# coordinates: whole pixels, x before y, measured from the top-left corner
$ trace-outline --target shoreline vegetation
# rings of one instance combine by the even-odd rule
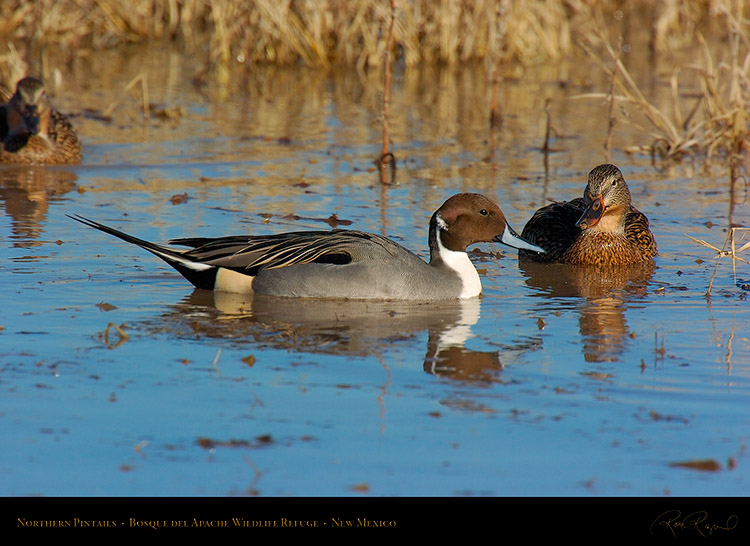
[[[74,52],[81,49],[99,50],[134,43],[162,40],[177,41],[190,51],[207,47],[213,61],[242,57],[243,62],[288,65],[300,63],[318,67],[344,66],[371,67],[383,64],[392,9],[396,12],[393,34],[397,48],[394,57],[409,66],[431,63],[453,64],[496,59],[523,65],[557,61],[573,53],[582,37],[589,39],[606,28],[612,34],[629,32],[629,27],[647,28],[650,52],[659,53],[695,45],[698,35],[705,33],[724,41],[740,30],[737,25],[747,28],[748,7],[745,0],[507,0],[454,0],[438,2],[427,0],[245,0],[37,0],[2,0],[3,19],[0,23],[0,35],[14,45],[23,44],[31,49],[50,47]]]
[[[320,71],[342,67],[359,70],[382,70],[387,58],[383,90],[387,98],[391,69],[406,69],[429,65],[457,66],[473,62],[483,63],[497,90],[505,72],[535,65],[558,63],[583,56],[595,72],[606,75],[611,87],[578,96],[581,100],[602,99],[609,103],[610,119],[606,148],[616,127],[617,105],[635,108],[646,119],[654,134],[652,142],[634,143],[625,151],[648,154],[659,160],[731,158],[730,164],[746,173],[750,144],[750,0],[459,0],[436,2],[429,0],[133,0],[125,3],[120,0],[0,0],[3,16],[0,22],[0,93],[3,99],[31,66],[43,75],[49,72],[49,51],[53,51],[68,63],[78,55],[140,43],[171,42],[205,60],[205,74],[244,69],[260,64],[283,66],[303,65]],[[659,110],[640,89],[625,60],[632,40],[645,41],[638,51],[672,62],[672,74],[666,78],[674,99],[670,111]],[[487,118],[493,123],[499,118],[495,91]],[[690,77],[689,93],[680,82],[683,77]]]

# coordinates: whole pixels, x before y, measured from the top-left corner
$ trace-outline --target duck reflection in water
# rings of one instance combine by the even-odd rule
[[[163,329],[165,324],[178,335],[200,336],[236,340],[240,343],[250,340],[259,347],[299,352],[359,357],[381,356],[394,346],[418,343],[425,332],[429,335],[422,368],[429,374],[461,380],[494,383],[503,367],[499,351],[477,351],[466,347],[466,342],[474,336],[472,329],[479,319],[481,302],[478,298],[467,300],[450,300],[442,302],[362,301],[300,299],[256,295],[252,296],[196,289],[166,316],[155,320],[153,327]],[[533,349],[535,343],[531,341],[508,349],[508,356]]]
[[[647,294],[648,284],[656,266],[652,263],[615,267],[572,266],[563,264],[548,264],[523,261],[519,265],[526,277],[526,283],[537,289],[536,297],[545,299],[539,309],[548,314],[553,307],[570,307],[568,298],[576,298],[574,302],[580,313],[579,326],[582,339],[584,357],[587,362],[600,362],[617,361],[622,353],[630,332],[627,325],[626,312],[629,305],[635,304]],[[549,300],[555,300],[551,306]]]
[[[61,200],[65,194],[76,189],[77,177],[74,173],[56,169],[52,170],[41,167],[32,167],[4,166],[0,171],[0,204],[11,219],[11,238],[14,247],[29,248],[43,245],[45,242],[41,238],[45,230],[50,203]]]

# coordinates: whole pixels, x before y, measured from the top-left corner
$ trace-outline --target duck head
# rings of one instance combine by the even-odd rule
[[[19,81],[14,94],[8,104],[9,108],[7,113],[9,128],[12,133],[34,135],[45,132],[50,113],[50,106],[43,83],[38,78],[26,77]]]
[[[521,238],[509,225],[502,211],[495,202],[483,195],[474,193],[461,193],[450,198],[434,213],[430,227],[436,229],[442,245],[446,249],[459,252],[465,252],[467,247],[472,244],[482,242],[498,242],[519,249],[524,249],[544,253],[543,249]]]
[[[616,166],[608,164],[598,166],[591,170],[588,176],[588,183],[584,193],[584,200],[586,207],[580,219],[576,222],[576,226],[583,230],[590,229],[597,226],[601,229],[612,230],[623,221],[625,215],[630,208],[631,202],[631,195],[621,172]]]

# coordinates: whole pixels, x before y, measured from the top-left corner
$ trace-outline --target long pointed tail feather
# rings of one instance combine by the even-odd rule
[[[175,269],[194,285],[198,288],[213,289],[216,275],[216,267],[188,259],[180,252],[133,236],[108,226],[76,214],[66,216],[85,225],[114,236],[129,243],[134,244],[146,250],[160,258]]]

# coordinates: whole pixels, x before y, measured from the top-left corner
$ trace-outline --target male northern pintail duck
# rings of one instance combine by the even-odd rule
[[[15,92],[7,104],[0,105],[0,163],[51,165],[80,163],[82,155],[81,144],[71,124],[65,116],[53,108],[47,96],[42,81],[32,77],[25,77],[18,82]]]
[[[531,253],[521,250],[518,256],[536,261],[553,262],[581,265],[600,265],[617,266],[649,262],[657,255],[657,246],[646,216],[631,205],[631,195],[621,172],[615,165],[605,164],[596,167],[590,171],[583,198],[577,198],[569,202],[557,202],[539,209],[522,230],[522,238],[546,249],[544,254]]]
[[[431,217],[429,228],[430,263],[426,263],[416,255],[390,239],[375,234],[351,230],[293,232],[272,235],[174,239],[169,244],[191,247],[191,250],[177,250],[142,240],[80,216],[71,218],[139,246],[161,258],[178,271],[197,288],[238,293],[251,293],[287,297],[408,300],[440,300],[477,297],[481,292],[481,280],[465,249],[470,245],[481,242],[497,242],[533,252],[544,252],[541,248],[520,238],[508,224],[501,209],[487,197],[471,193],[462,193],[449,198]]]

